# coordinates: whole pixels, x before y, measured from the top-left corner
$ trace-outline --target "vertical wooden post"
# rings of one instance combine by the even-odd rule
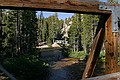
[[[105,24],[107,17],[106,19],[106,15],[101,15],[101,17],[97,28],[95,37],[93,43],[90,53],[88,60],[86,64],[86,67],[83,74],[82,79],[82,80],[86,80],[84,79],[91,77],[94,71],[98,58],[102,47],[105,35]]]
[[[112,32],[112,16],[111,14],[106,22],[105,33],[105,39],[106,53],[105,57],[106,55],[106,72],[107,74],[112,73],[117,71],[118,61],[118,32]]]

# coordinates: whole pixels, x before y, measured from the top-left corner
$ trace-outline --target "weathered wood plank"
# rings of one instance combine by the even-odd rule
[[[113,33],[115,32],[112,32],[112,18],[111,20],[112,16],[110,16],[106,22],[105,33],[105,38],[106,52],[106,73],[112,73],[117,71],[118,61],[118,33],[117,32]]]
[[[106,18],[105,15],[102,15],[100,19],[99,24],[97,28],[95,38],[93,42],[92,48],[88,59],[87,61],[85,70],[82,77],[82,80],[86,80],[84,79],[91,77],[94,71],[94,69],[96,65],[100,51],[102,47],[105,35],[105,24],[107,16]]]
[[[0,0],[0,6],[16,7],[23,7],[34,8],[39,9],[37,8],[41,9],[54,10],[72,11],[78,12],[91,13],[101,13],[108,14],[112,13],[110,11],[100,10],[98,9],[98,5],[101,4],[109,5],[101,2],[93,2],[89,1],[85,0],[87,1],[79,0]]]
[[[4,71],[4,74],[8,76],[11,80],[18,80],[16,78],[7,71],[4,69],[2,65],[0,65],[0,69],[3,73]]]
[[[120,72],[116,72],[118,73],[114,73],[101,76],[94,77],[86,79],[87,80],[120,80]]]

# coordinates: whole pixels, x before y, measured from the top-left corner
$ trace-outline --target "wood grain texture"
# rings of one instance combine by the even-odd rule
[[[117,72],[118,60],[118,32],[112,32],[112,18],[111,20],[112,16],[110,16],[107,21],[106,23],[105,32],[105,41],[106,49],[106,53],[105,58],[106,56],[106,63],[105,61],[106,65],[106,73],[109,74],[107,73],[112,73]]]
[[[0,0],[0,6],[17,7],[23,7],[27,8],[25,7],[29,8],[40,9],[55,10],[71,11],[88,13],[98,13],[102,14],[102,13],[106,14],[110,14],[111,13],[110,11],[100,10],[98,9],[98,5],[101,4],[109,5],[101,2],[95,2],[84,0],[86,1],[82,0]]]
[[[105,26],[106,18],[108,17],[102,16],[101,17],[97,28],[95,37],[93,43],[89,56],[88,61],[87,59],[86,67],[83,74],[82,79],[83,80],[85,80],[87,78],[92,77],[92,75],[94,71],[95,67],[97,63],[98,58],[102,47],[105,35]]]

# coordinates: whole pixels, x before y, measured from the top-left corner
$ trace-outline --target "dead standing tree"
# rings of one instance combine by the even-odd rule
[[[64,35],[62,36],[65,40],[65,45],[69,44],[67,42],[67,38],[70,38],[68,36],[68,32],[72,24],[72,21],[70,21],[68,25],[64,22],[63,29],[62,27],[61,33]]]

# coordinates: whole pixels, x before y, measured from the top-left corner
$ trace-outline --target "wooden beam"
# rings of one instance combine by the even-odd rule
[[[106,22],[105,33],[105,38],[106,52],[106,73],[112,73],[117,71],[118,61],[118,32],[112,32],[112,16],[111,14]]]
[[[120,78],[120,72],[116,72],[118,73],[114,73],[105,75],[94,77],[86,79],[87,80],[119,80]]]
[[[4,72],[4,74],[12,80],[18,80],[16,78],[5,69],[4,69],[2,65],[0,65],[0,71]]]
[[[89,1],[85,0],[86,1],[80,0],[0,0],[0,6],[3,7],[1,6],[6,7],[21,7],[28,8],[43,9],[52,10],[67,11],[79,12],[88,13],[93,13],[91,14],[95,13],[104,14],[102,13],[106,14],[110,14],[111,13],[110,11],[100,10],[99,10],[98,6],[99,4],[103,4],[108,5],[107,3],[97,2],[95,2],[88,0]]]
[[[100,53],[100,51],[102,47],[105,35],[105,24],[107,17],[104,17],[107,15],[102,15],[100,19],[99,24],[97,28],[95,37],[93,42],[92,49],[91,49],[89,57],[87,61],[85,70],[82,77],[82,80],[86,80],[84,79],[91,77],[94,71],[94,69],[96,65],[98,58],[98,57]]]

